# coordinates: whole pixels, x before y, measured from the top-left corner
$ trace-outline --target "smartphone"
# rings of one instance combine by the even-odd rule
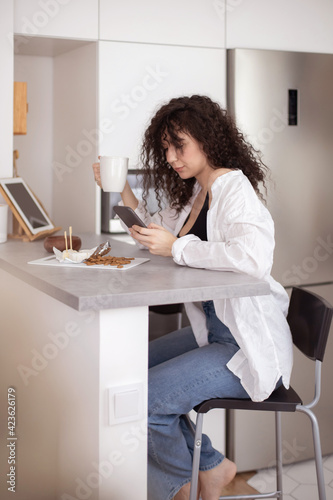
[[[143,227],[147,227],[134,211],[133,209],[127,206],[118,206],[118,205],[113,207],[114,212],[118,215],[121,220],[125,223],[128,228],[130,228],[134,225],[137,225]]]

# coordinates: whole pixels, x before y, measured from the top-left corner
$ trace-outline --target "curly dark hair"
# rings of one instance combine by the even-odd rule
[[[264,198],[259,190],[259,184],[263,182],[264,188],[267,168],[261,160],[260,153],[253,148],[245,139],[243,135],[237,128],[233,119],[218,103],[214,102],[207,96],[193,95],[174,98],[168,103],[162,106],[153,117],[144,135],[140,158],[142,165],[140,172],[143,176],[143,200],[147,199],[149,189],[154,189],[160,208],[162,197],[178,212],[185,206],[191,197],[196,180],[193,178],[182,180],[167,162],[163,145],[163,139],[167,134],[170,141],[175,147],[180,147],[181,143],[178,134],[182,132],[188,134],[200,144],[212,168],[240,169],[246,175],[260,198]]]

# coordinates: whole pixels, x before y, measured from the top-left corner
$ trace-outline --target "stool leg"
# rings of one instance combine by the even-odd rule
[[[283,500],[283,496],[282,475],[282,443],[281,420],[281,412],[275,412],[276,439],[276,482],[277,492],[280,492],[279,499]]]
[[[313,412],[305,406],[298,405],[295,409],[307,414],[311,421],[312,425],[313,441],[314,445],[315,457],[315,461],[317,477],[318,490],[319,496],[319,500],[326,500],[326,496],[324,476],[323,470],[322,453],[321,448],[319,427],[317,419]]]
[[[181,329],[182,327],[182,312],[178,312],[180,313],[177,313],[177,329]]]
[[[190,496],[189,500],[196,500],[197,498],[198,483],[199,469],[201,448],[202,438],[203,414],[198,412],[196,422],[196,429],[194,441],[194,448],[192,468],[192,475],[190,492]]]

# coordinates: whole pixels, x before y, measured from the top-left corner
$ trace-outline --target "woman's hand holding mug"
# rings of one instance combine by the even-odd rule
[[[100,163],[98,162],[99,163],[94,163],[92,166],[94,174],[94,177],[95,181],[100,188],[102,188],[100,172]]]

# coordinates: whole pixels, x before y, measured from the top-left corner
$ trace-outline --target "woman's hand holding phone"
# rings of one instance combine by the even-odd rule
[[[148,248],[149,252],[153,254],[168,257],[172,256],[172,245],[177,239],[173,234],[161,226],[154,223],[150,223],[148,227],[141,227],[134,224],[130,229],[131,236],[141,244]]]
[[[134,225],[137,225],[143,227],[147,227],[144,223],[131,207],[127,206],[123,206],[117,205],[113,207],[113,209],[116,214],[126,225],[129,229]]]

